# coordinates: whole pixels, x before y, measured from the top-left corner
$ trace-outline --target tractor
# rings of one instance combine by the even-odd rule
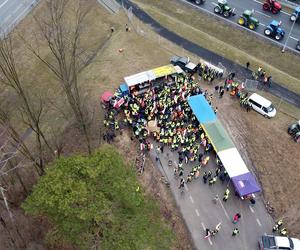
[[[300,6],[298,7],[296,7],[294,12],[292,13],[290,17],[290,21],[295,22],[300,20]]]
[[[218,6],[217,4],[214,8],[214,12],[217,14],[223,15],[223,16],[227,18],[228,17],[233,16],[235,15],[234,10],[233,8],[229,7],[226,0],[218,0]]]
[[[292,136],[295,142],[298,142],[296,143],[300,142],[300,119],[298,122],[289,126],[288,130],[288,134]]]
[[[198,5],[204,4],[206,0],[194,0],[194,2]]]
[[[274,14],[276,14],[280,12],[282,8],[281,4],[278,2],[274,0],[267,0],[263,3],[262,7],[264,11],[270,11]]]
[[[264,33],[267,37],[268,36],[275,38],[275,40],[279,41],[280,40],[284,37],[285,33],[285,32],[281,27],[280,29],[281,22],[279,22],[275,20],[273,20],[267,27],[264,31]]]
[[[252,30],[256,29],[258,27],[259,23],[259,21],[255,18],[253,16],[253,11],[247,10],[245,10],[241,16],[240,16],[238,20],[238,24],[245,26]]]

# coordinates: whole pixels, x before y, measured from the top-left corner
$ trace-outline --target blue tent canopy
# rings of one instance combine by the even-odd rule
[[[235,188],[239,195],[241,197],[258,192],[262,191],[261,190],[260,186],[259,186],[254,177],[250,172],[244,174],[231,178],[231,179]]]
[[[127,85],[125,83],[121,83],[120,87],[119,88],[122,94],[122,96],[127,95],[129,94],[129,90]]]
[[[212,108],[208,103],[204,96],[201,94],[202,95],[198,95],[189,97],[188,102],[194,114],[198,120],[200,124],[204,124],[209,122],[213,122],[216,121],[217,118]]]

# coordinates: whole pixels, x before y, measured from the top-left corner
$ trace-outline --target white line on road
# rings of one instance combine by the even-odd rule
[[[3,2],[0,6],[0,8],[4,6],[2,5],[4,5],[9,1],[7,0]]]
[[[259,24],[265,27],[268,26],[262,23]]]
[[[190,194],[190,199],[193,204],[194,202],[194,201],[191,195]]]
[[[255,12],[260,14],[269,18],[270,18],[272,17],[268,15],[259,11],[255,10]]]
[[[211,2],[212,5],[217,6],[218,4],[214,2]]]
[[[200,216],[198,209],[195,209],[195,211],[198,217]]]
[[[262,5],[262,2],[255,0],[253,1]]]
[[[23,5],[19,5],[13,12],[13,14],[17,14],[16,13],[22,6]]]
[[[281,11],[282,13],[287,15],[289,16],[292,15],[284,11]]]
[[[223,205],[221,200],[219,198],[218,201],[219,201],[222,208],[223,209],[226,216],[229,221],[230,219],[230,218],[224,206]]]
[[[203,228],[204,232],[206,229],[206,228],[203,222],[201,222],[201,224]],[[211,246],[212,244],[212,242],[210,238],[208,236],[208,240],[210,244]]]
[[[298,39],[294,37],[290,36],[291,39],[298,41]],[[300,39],[299,38],[299,40],[300,40]]]
[[[259,219],[257,217],[256,220],[259,226],[261,227],[262,225]]]
[[[252,213],[254,213],[254,208],[253,210],[252,206],[249,205],[249,208]]]

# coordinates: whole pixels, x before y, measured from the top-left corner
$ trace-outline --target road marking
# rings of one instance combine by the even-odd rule
[[[290,36],[291,39],[298,41],[298,39],[294,37]],[[299,38],[299,40],[300,40],[300,39]]]
[[[255,0],[253,1],[262,5],[262,2]]]
[[[13,12],[14,15],[22,6],[23,5],[19,5],[18,8],[16,8]]]
[[[259,24],[265,27],[268,26],[262,23]]]
[[[2,5],[4,5],[9,1],[7,0],[3,2],[0,6],[0,8],[4,6]]]
[[[290,14],[286,12],[281,10],[282,13],[287,15],[290,16]]]
[[[203,222],[201,222],[201,226],[202,225],[204,231],[206,231],[206,228]],[[210,244],[211,246],[212,244],[212,242],[209,236],[208,238],[207,238]]]
[[[195,211],[198,217],[200,216],[198,209],[195,209]]]
[[[260,14],[269,18],[270,18],[272,17],[262,12],[255,10],[255,12]]]
[[[194,202],[194,201],[191,195],[190,194],[190,199],[193,204]]]
[[[211,2],[212,5],[217,6],[218,6],[218,4],[214,2]]]
[[[7,16],[3,21],[3,23],[5,23],[13,16],[11,14]]]
[[[228,220],[230,220],[229,216],[224,206],[223,205],[221,200],[219,198],[218,200],[219,202],[224,211],[225,214]]]
[[[225,19],[226,21],[235,25],[243,29],[249,31],[247,32],[251,32],[257,36],[258,36],[265,39],[274,44],[276,44],[280,47],[282,47],[283,44],[279,42],[274,40],[271,38],[267,37],[263,34],[261,34],[257,32],[250,30],[247,28],[236,23],[235,22],[228,19]],[[215,14],[215,13],[205,9],[199,6],[193,4],[185,0],[180,0],[184,3],[193,7],[193,8],[197,8],[202,11],[214,16],[217,18],[222,19],[224,22],[224,18],[219,15]],[[286,47],[290,48],[288,49],[295,52],[298,54],[300,54],[300,52],[293,48],[289,46]],[[261,2],[257,1],[259,3],[262,4]],[[256,0],[254,0],[255,1],[256,3]]]
[[[259,219],[257,217],[256,220],[259,226],[261,227],[262,225]]]
[[[253,214],[254,212],[254,210],[250,204],[249,206],[250,210]]]

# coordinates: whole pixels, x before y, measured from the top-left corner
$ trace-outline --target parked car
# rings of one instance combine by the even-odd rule
[[[271,102],[263,97],[255,93],[253,93],[248,99],[247,101],[249,106],[253,108],[256,111],[266,117],[271,118],[275,116],[276,114],[276,110]]]
[[[174,66],[178,66],[183,70],[186,72],[191,73],[195,73],[197,70],[197,65],[191,62],[190,61],[189,57],[180,57],[175,55],[175,56],[172,57],[170,61]]]
[[[279,249],[292,250],[300,250],[300,240],[295,238],[286,237],[280,236],[267,235],[263,235],[259,240],[258,245],[259,243],[259,249],[262,250],[275,250]]]

